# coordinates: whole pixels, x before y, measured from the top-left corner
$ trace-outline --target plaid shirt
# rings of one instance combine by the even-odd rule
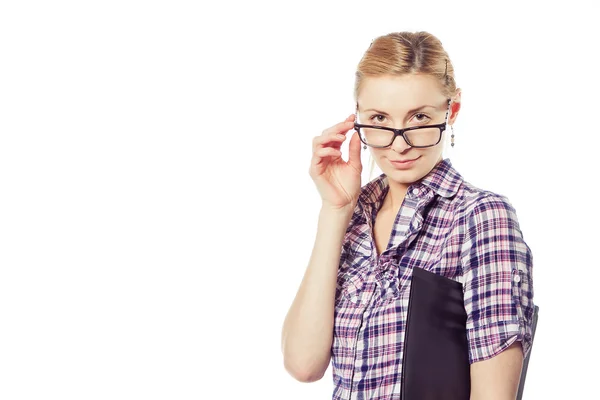
[[[331,358],[334,384],[333,399],[399,399],[410,284],[413,267],[422,268],[462,283],[464,292],[464,304],[467,315],[467,333],[470,363],[491,358],[504,350],[516,341],[521,341],[526,356],[531,346],[533,307],[532,254],[520,230],[515,209],[506,197],[476,187],[465,181],[446,158],[439,162],[427,176],[410,186],[394,223],[387,249],[378,256],[372,234],[375,218],[389,187],[385,173],[363,186],[343,242],[336,291],[334,333]]]

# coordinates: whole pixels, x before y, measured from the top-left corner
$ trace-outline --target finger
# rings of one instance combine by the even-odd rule
[[[340,150],[335,149],[328,147],[324,147],[326,148],[321,148],[315,151],[314,154],[312,161],[313,166],[314,165],[318,165],[323,162],[326,158],[331,157],[341,157],[342,154]]]
[[[349,153],[348,164],[360,171],[362,171],[361,155],[361,151],[362,143],[356,131],[355,131],[350,140],[349,147]]]
[[[350,119],[350,115],[344,122],[341,122],[330,127],[326,129],[322,132],[321,136],[327,136],[333,134],[341,133],[345,133],[350,129],[352,128],[353,124],[353,119]]]
[[[340,150],[329,147],[325,147],[325,148],[318,149],[315,153],[316,156],[321,158],[341,156],[341,154],[342,154]]]
[[[326,136],[316,136],[313,140],[313,144],[312,149],[314,153],[318,148],[327,147],[340,148],[343,142],[346,138],[346,136],[340,133]]]

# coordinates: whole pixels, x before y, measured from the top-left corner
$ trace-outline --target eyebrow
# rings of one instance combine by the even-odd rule
[[[417,111],[420,111],[426,108],[433,108],[435,109],[436,107],[429,105],[425,105],[421,106],[411,110],[409,110],[407,114],[409,114],[413,113]],[[378,113],[387,116],[391,116],[387,113],[376,109],[370,108],[372,109],[367,109],[363,111],[365,112],[370,111],[374,111]]]

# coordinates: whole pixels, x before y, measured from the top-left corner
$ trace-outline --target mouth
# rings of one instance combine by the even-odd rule
[[[413,159],[399,160],[389,160],[396,163],[404,163],[408,162],[413,161],[419,158],[420,157],[418,157]]]
[[[420,156],[413,159],[399,160],[393,160],[389,159],[390,163],[395,167],[399,169],[406,169],[411,167],[421,156]]]

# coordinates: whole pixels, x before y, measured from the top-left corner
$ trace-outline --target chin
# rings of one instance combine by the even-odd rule
[[[420,170],[415,169],[405,170],[392,169],[385,172],[387,176],[391,177],[396,182],[409,184],[414,182],[422,178],[425,174]]]

